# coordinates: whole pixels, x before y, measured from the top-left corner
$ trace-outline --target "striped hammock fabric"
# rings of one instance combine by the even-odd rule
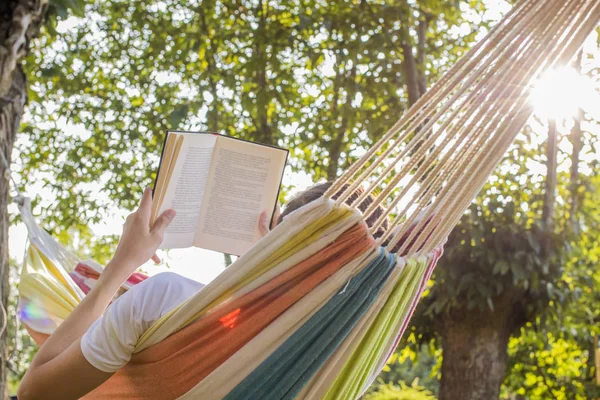
[[[444,76],[370,150],[335,182],[324,197],[288,215],[283,222],[203,289],[159,320],[140,338],[131,361],[85,399],[125,398],[136,399],[356,399],[366,390],[395,349],[440,256],[446,238],[532,113],[528,100],[532,84],[545,70],[568,63],[600,20],[600,2],[585,0],[521,0],[494,29]],[[77,305],[101,269],[91,263],[83,264],[36,225],[26,204],[20,208],[30,233],[31,246],[20,282],[21,319],[37,341],[42,341]],[[375,201],[363,212],[357,206],[376,192]],[[129,284],[141,281],[144,277],[134,276]]]
[[[37,225],[31,212],[29,200],[23,198],[24,202],[20,206],[20,214],[28,230],[30,244],[26,254],[19,282],[19,316],[30,334],[38,344],[42,343],[72,311],[92,288],[102,272],[102,267],[93,261],[80,261],[68,250],[58,244],[50,235]],[[120,294],[149,277],[141,272],[135,272],[121,287]]]

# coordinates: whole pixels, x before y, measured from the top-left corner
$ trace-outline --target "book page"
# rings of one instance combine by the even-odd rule
[[[160,161],[159,170],[157,174],[155,185],[153,192],[153,197],[150,223],[153,224],[157,216],[157,214],[165,192],[169,174],[172,170],[173,162],[175,153],[180,148],[179,143],[181,138],[176,133],[167,132],[167,135]]]
[[[288,153],[284,150],[225,137],[219,137],[216,144],[209,179],[209,185],[203,202],[199,227],[194,243],[197,246],[230,254],[239,255],[244,253],[259,239],[258,220],[260,213],[264,211],[271,215],[277,200],[281,178]]]
[[[172,208],[176,210],[176,216],[166,230],[161,248],[181,248],[193,246],[194,239],[197,228],[200,212],[216,140],[216,136],[209,134],[179,134],[183,136],[183,141],[180,152],[176,158],[172,173],[159,211],[159,215],[167,209]]]

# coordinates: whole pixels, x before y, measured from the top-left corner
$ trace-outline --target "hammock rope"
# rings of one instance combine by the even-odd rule
[[[431,251],[450,231],[462,214],[466,205],[479,190],[533,110],[527,103],[532,82],[548,69],[571,59],[583,40],[596,27],[599,7],[598,2],[557,0],[548,2],[522,1],[500,26],[507,28],[494,31],[465,57],[466,61],[451,70],[450,75],[453,79],[443,79],[428,92],[429,96],[415,106],[374,146],[340,178],[327,194],[335,193],[342,185],[349,185],[337,201],[340,205],[365,181],[371,184],[353,204],[357,204],[383,186],[384,188],[364,214],[368,219],[383,202],[390,202],[385,212],[370,229],[376,231],[401,201],[405,204],[395,215],[388,230],[379,241],[383,242],[393,236],[386,248],[393,250],[417,216],[421,215],[419,227],[412,232],[399,252],[411,255],[422,247],[424,252]],[[406,178],[411,178],[406,185],[400,185]],[[430,242],[427,247],[423,247],[428,237]],[[372,156],[382,152],[373,162]],[[389,145],[394,135],[398,137]],[[363,172],[359,170],[369,164]],[[385,169],[378,171],[384,165]]]
[[[210,399],[356,399],[368,388],[397,346],[436,265],[447,237],[532,114],[528,99],[533,85],[544,72],[569,61],[600,21],[600,2],[585,0],[522,0],[461,59],[325,192],[325,196],[289,214],[279,225],[204,288],[155,323],[138,341],[131,361],[85,399],[120,398],[159,399],[193,399],[210,395]],[[28,228],[31,243],[20,285],[21,319],[37,342],[42,342],[86,294],[74,276],[81,262],[36,224],[26,201],[19,209]],[[359,206],[372,197],[373,201],[361,212]],[[95,280],[102,268],[96,267],[90,277]],[[130,280],[130,286],[143,278]]]

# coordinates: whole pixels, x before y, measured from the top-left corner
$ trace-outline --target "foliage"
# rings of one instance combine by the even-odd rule
[[[410,104],[409,91],[415,89],[407,79],[408,54],[414,57],[419,81],[433,82],[470,46],[485,23],[485,1],[449,1],[389,2],[381,0],[324,1],[310,0],[274,1],[204,0],[200,6],[183,0],[155,1],[96,0],[83,7],[75,0],[54,0],[47,32],[38,42],[26,65],[30,83],[28,116],[18,143],[19,161],[15,167],[25,178],[23,185],[34,185],[50,196],[36,198],[35,206],[58,239],[74,241],[90,256],[103,263],[117,237],[93,238],[89,225],[105,219],[109,208],[131,209],[139,199],[141,188],[152,183],[166,129],[217,131],[290,148],[292,171],[307,172],[313,179],[332,178],[364,152]],[[535,398],[559,398],[561,392],[591,397],[595,389],[589,385],[588,350],[594,324],[598,326],[597,268],[599,240],[591,234],[597,231],[596,164],[588,161],[578,189],[584,203],[577,214],[583,230],[570,233],[563,222],[569,220],[569,178],[565,167],[560,170],[554,231],[548,233],[537,221],[542,211],[544,184],[542,141],[531,129],[524,132],[450,238],[447,249],[413,327],[414,353],[407,350],[392,357],[382,376],[385,381],[414,381],[438,393],[439,355],[435,321],[452,308],[493,310],[499,295],[520,298],[520,312],[528,323],[510,343],[510,371],[503,390],[507,395],[525,392]],[[431,393],[401,384],[380,384],[370,398],[433,398]],[[31,356],[23,335],[15,364],[16,380]],[[57,24],[68,8],[76,16]],[[595,147],[594,139],[587,133],[586,152]],[[561,154],[561,165],[568,165],[567,155]],[[539,380],[542,369],[549,379]]]
[[[445,284],[433,286],[427,305],[426,314],[434,315],[464,300],[468,309],[474,308],[494,310],[493,298],[503,293],[520,294],[526,299],[523,305],[528,315],[546,306],[550,300],[563,301],[569,289],[564,286],[558,287],[556,282],[564,273],[567,260],[575,256],[572,243],[588,240],[587,230],[574,236],[569,227],[570,181],[567,169],[570,160],[563,155],[559,170],[556,205],[554,212],[554,230],[546,230],[541,221],[545,180],[545,156],[539,150],[541,136],[533,134],[531,127],[527,127],[450,236],[445,253],[436,273],[436,281]],[[593,179],[597,166],[596,161],[591,161],[586,165],[587,173],[581,175],[581,192],[597,193]],[[579,219],[584,218],[592,210],[583,207],[578,213]],[[593,149],[595,139],[588,133],[587,149]]]
[[[57,35],[56,27],[59,22],[67,19],[72,16],[83,18],[85,15],[85,5],[87,3],[83,0],[50,0],[48,3],[48,9],[46,15],[45,27],[48,33],[52,35]]]
[[[437,398],[429,391],[418,386],[418,379],[415,379],[411,385],[409,386],[405,383],[401,381],[396,384],[390,382],[386,383],[380,381],[375,384],[375,390],[364,396],[364,400],[434,400]]]
[[[509,394],[526,395],[531,398],[542,399],[587,399],[596,398],[600,394],[600,390],[593,382],[589,363],[590,359],[588,349],[579,346],[575,338],[568,339],[556,338],[552,332],[545,333],[535,330],[531,323],[522,329],[520,337],[511,339],[508,350],[511,357],[510,373],[508,374],[504,383],[504,389],[505,397]]]
[[[478,32],[475,23],[486,26],[479,16],[485,11],[481,4],[464,1],[429,1],[410,4],[381,1],[317,1],[313,0],[275,1],[206,0],[200,7],[183,0],[160,2],[109,0],[88,3],[81,18],[73,17],[56,26],[56,34],[45,34],[26,63],[30,84],[28,117],[18,144],[20,173],[26,177],[23,185],[35,185],[49,195],[34,201],[51,231],[60,238],[93,250],[91,254],[110,254],[106,246],[114,246],[114,239],[99,243],[94,240],[88,226],[105,219],[110,208],[132,209],[138,200],[143,187],[152,183],[166,129],[217,131],[290,148],[292,171],[306,171],[312,178],[333,177],[381,135],[408,105],[407,85],[403,72],[404,50],[415,56],[423,80],[435,80],[449,64],[466,51]],[[60,0],[53,4],[59,16],[63,7],[72,6],[72,0]],[[414,28],[425,20],[425,35],[420,38]],[[462,9],[472,7],[471,19],[464,18]]]
[[[599,304],[600,271],[598,265],[600,258],[599,215],[597,211],[599,177],[596,153],[597,137],[585,131],[580,173],[574,186],[569,174],[570,154],[562,149],[559,154],[557,204],[555,211],[555,231],[550,237],[551,258],[543,253],[543,241],[547,240],[538,221],[542,212],[542,194],[544,189],[543,146],[540,138],[533,135],[529,126],[452,234],[443,258],[414,319],[408,340],[401,345],[397,357],[412,351],[413,358],[420,348],[420,342],[439,351],[440,320],[451,309],[475,309],[487,311],[493,319],[497,299],[508,294],[517,304],[524,325],[516,327],[507,349],[509,357],[502,393],[502,399],[512,399],[517,396],[534,399],[590,399],[600,397],[600,387],[594,383],[593,336],[599,334],[600,309]],[[382,373],[383,377],[407,374],[402,363],[387,363],[391,371]],[[579,206],[574,218],[577,228],[570,227],[573,185]],[[430,390],[435,390],[437,382],[420,381]],[[417,358],[416,369],[428,361]],[[563,138],[561,149],[567,148],[567,138]]]
[[[532,322],[528,323],[520,332],[520,336],[513,338],[509,346],[510,370],[504,383],[504,393],[526,394],[534,398],[575,399],[590,399],[600,397],[600,388],[594,381],[593,337],[600,334],[600,309],[598,305],[600,301],[600,271],[598,267],[600,252],[599,222],[597,212],[592,211],[597,208],[597,191],[586,190],[582,192],[582,210],[585,214],[584,234],[571,244],[572,248],[564,273],[556,284],[558,292],[565,294],[561,300],[552,300],[549,308]],[[597,176],[590,179],[590,184],[597,186],[600,182]]]
[[[548,298],[554,294],[553,279],[562,274],[563,264],[560,251],[564,248],[565,236],[557,233],[546,232],[540,221],[542,212],[545,178],[545,169],[541,168],[531,169],[532,163],[543,166],[543,155],[536,151],[540,139],[531,133],[531,128],[527,128],[524,134],[519,139],[463,217],[449,238],[444,257],[436,273],[436,280],[445,284],[433,286],[427,313],[437,314],[459,302],[466,301],[467,309],[494,309],[493,298],[505,292],[526,293],[534,304],[537,298],[546,303]],[[568,185],[568,180],[562,180],[561,192],[564,196]],[[565,220],[558,215],[557,221]],[[566,210],[558,209],[559,213]]]
[[[552,225],[548,228],[542,222],[545,190],[545,161],[543,138],[535,134],[544,127],[534,121],[522,134],[451,235],[433,281],[414,321],[415,334],[422,342],[428,342],[443,330],[442,318],[454,310],[465,314],[474,309],[487,313],[491,319],[500,317],[495,312],[498,304],[511,307],[506,323],[517,336],[510,340],[508,374],[504,387],[504,395],[521,394],[537,398],[594,398],[599,391],[592,379],[590,348],[598,320],[598,299],[595,293],[598,287],[598,212],[598,162],[595,156],[597,139],[585,128],[578,176],[574,182],[570,171],[571,153],[559,150],[558,181]],[[571,216],[573,199],[577,197],[578,209]],[[559,149],[569,148],[564,137]]]
[[[434,342],[424,345],[415,345],[415,340],[414,335],[410,334],[404,339],[398,347],[398,351],[394,352],[377,378],[383,382],[411,382],[418,381],[420,386],[430,391],[436,396],[439,391],[439,372],[441,364],[441,351]],[[370,391],[377,390],[377,386],[373,386]]]

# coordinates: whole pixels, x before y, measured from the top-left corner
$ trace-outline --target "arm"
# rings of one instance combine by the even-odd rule
[[[38,399],[77,399],[96,388],[108,379],[112,374],[101,371],[92,366],[84,357],[80,345],[81,338],[93,322],[100,318],[121,285],[133,272],[150,258],[157,260],[155,252],[162,240],[164,230],[174,217],[174,210],[168,210],[159,217],[153,227],[149,228],[152,197],[151,190],[146,189],[138,210],[128,217],[116,253],[111,261],[106,267],[97,283],[83,300],[42,346],[33,360],[19,387],[18,396],[19,400]]]

